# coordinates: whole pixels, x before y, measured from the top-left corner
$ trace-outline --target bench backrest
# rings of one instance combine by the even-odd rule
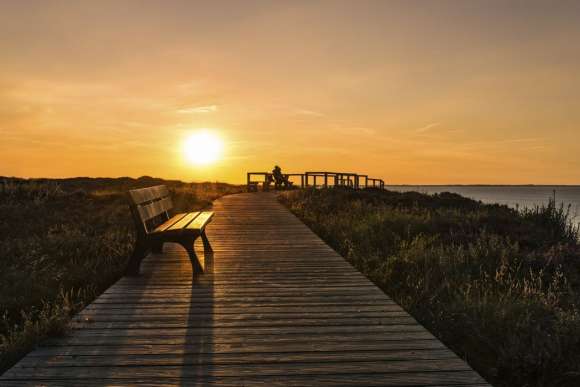
[[[165,185],[161,185],[146,188],[131,190],[129,192],[130,206],[138,231],[147,234],[150,229],[152,219],[160,219],[161,221],[169,219],[170,213],[173,206],[169,191]]]

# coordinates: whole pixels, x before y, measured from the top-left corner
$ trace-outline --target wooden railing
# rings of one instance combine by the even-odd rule
[[[282,174],[288,181],[292,182],[292,186],[304,188],[309,187],[321,188],[336,187],[349,187],[355,189],[373,188],[384,189],[385,184],[383,179],[371,178],[367,175],[354,173],[340,172],[316,171],[310,171],[303,173],[296,173]],[[263,191],[268,191],[275,182],[273,174],[269,172],[247,172],[247,181],[248,191],[258,191],[260,184]]]

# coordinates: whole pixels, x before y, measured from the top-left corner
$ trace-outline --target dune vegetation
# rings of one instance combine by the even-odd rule
[[[123,274],[134,243],[134,229],[126,196],[126,190],[160,184],[167,184],[172,192],[176,210],[194,210],[208,207],[214,199],[222,195],[240,191],[241,187],[218,183],[187,183],[143,177],[138,179],[123,178],[115,179],[98,179],[82,178],[55,180],[41,179],[28,180],[12,178],[0,178],[0,211],[2,218],[0,225],[0,374],[47,336],[60,334],[66,331],[70,316],[100,294]]]
[[[578,228],[571,223],[568,210],[552,203],[546,206],[518,211],[499,205],[487,205],[448,192],[431,196],[413,192],[405,193],[371,190],[322,189],[285,192],[279,198],[331,246],[399,303],[434,334],[496,386],[580,386],[580,297],[580,247],[578,241]]]

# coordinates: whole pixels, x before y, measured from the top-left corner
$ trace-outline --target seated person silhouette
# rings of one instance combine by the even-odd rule
[[[284,177],[282,173],[281,169],[277,164],[272,171],[272,175],[274,179],[275,183],[275,189],[279,190],[284,183]]]
[[[277,164],[272,171],[272,175],[274,179],[275,183],[275,188],[277,189],[281,189],[283,185],[285,189],[290,188],[292,184],[293,183],[289,181],[289,176],[284,174],[283,175],[281,169]]]

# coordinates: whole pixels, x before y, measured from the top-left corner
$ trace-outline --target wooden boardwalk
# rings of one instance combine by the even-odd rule
[[[213,256],[205,256],[208,273],[193,278],[186,252],[166,244],[164,255],[151,255],[145,260],[142,277],[121,279],[77,316],[70,336],[49,340],[0,377],[0,386],[41,385],[76,386],[103,385],[123,386],[127,385],[314,386],[487,386],[482,378],[321,240],[268,193],[229,195],[214,203],[215,219],[206,230],[215,250]]]

